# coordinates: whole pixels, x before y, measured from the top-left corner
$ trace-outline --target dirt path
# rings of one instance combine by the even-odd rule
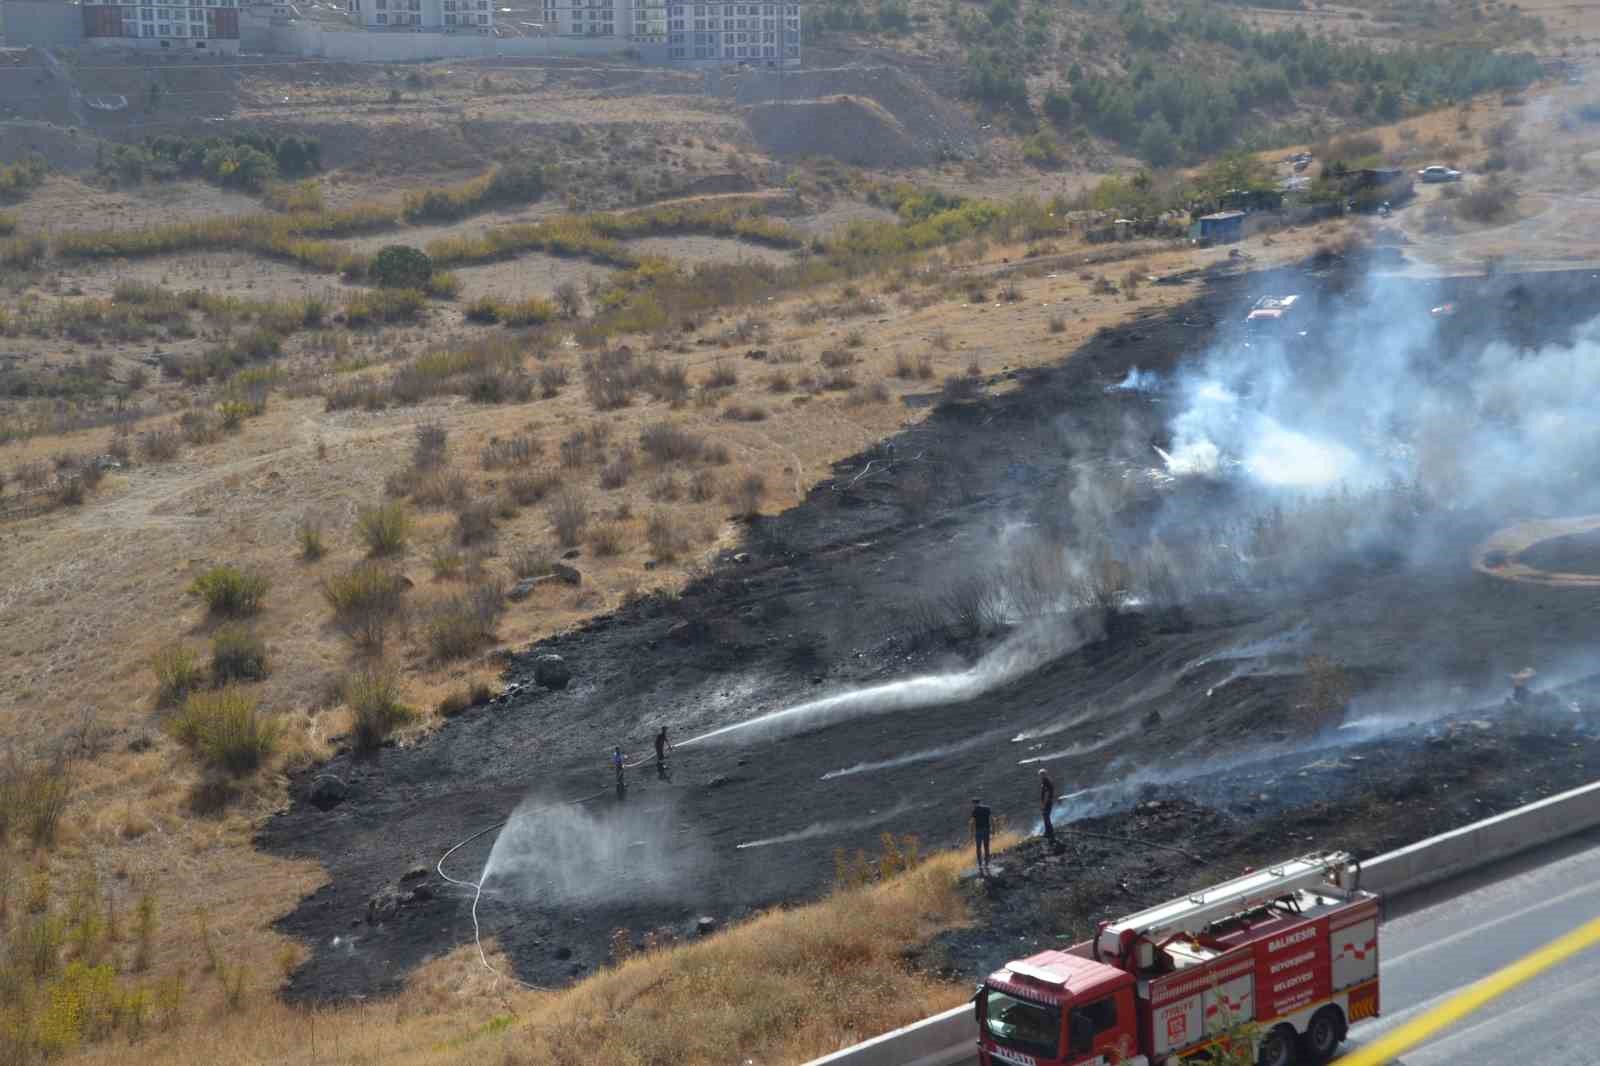
[[[1546,586],[1600,589],[1600,573],[1555,572],[1528,564],[1520,557],[1537,545],[1558,539],[1600,530],[1600,514],[1566,518],[1530,520],[1497,531],[1474,551],[1472,563],[1476,571],[1501,579]]]

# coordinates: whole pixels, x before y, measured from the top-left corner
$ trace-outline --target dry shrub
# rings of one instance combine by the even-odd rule
[[[730,404],[724,409],[723,418],[730,421],[751,422],[763,421],[769,416],[766,409],[757,405]]]
[[[546,509],[560,545],[565,548],[576,546],[589,520],[589,501],[585,494],[575,489],[564,489],[553,498]]]
[[[204,672],[200,666],[199,657],[191,650],[180,644],[173,644],[161,648],[152,656],[151,665],[157,681],[156,703],[161,706],[172,706],[182,702],[187,695],[201,686],[204,680]]]
[[[855,388],[858,382],[852,369],[845,367],[828,372],[819,379],[818,386],[823,391],[848,391]]]
[[[640,448],[650,460],[659,465],[675,462],[691,462],[705,456],[707,451],[706,443],[703,438],[676,424],[664,420],[646,426],[640,433]]]
[[[1313,729],[1321,729],[1336,725],[1342,720],[1353,694],[1353,689],[1347,673],[1341,664],[1324,656],[1314,655],[1305,661],[1306,678],[1301,699],[1295,705],[1296,716],[1303,725]]]
[[[588,543],[596,557],[614,557],[622,553],[626,540],[626,528],[621,522],[609,521],[594,525],[588,532]]]
[[[535,439],[527,436],[519,436],[506,440],[492,437],[480,452],[480,464],[483,469],[488,470],[518,466],[526,466],[538,458],[542,449],[539,442]]]
[[[463,595],[453,596],[434,605],[426,616],[425,627],[428,644],[435,658],[444,661],[462,658],[495,639],[495,627],[505,607],[505,589],[497,582],[485,582],[471,588]]]
[[[1067,323],[1064,317],[1060,315],[1052,315],[1048,321],[1048,330],[1050,334],[1060,334],[1065,332],[1067,328]]]
[[[697,503],[706,502],[716,497],[718,481],[715,475],[709,470],[701,470],[696,472],[690,480],[688,495],[690,500]]]
[[[400,688],[397,675],[386,667],[374,667],[345,677],[341,687],[343,697],[353,714],[352,736],[357,750],[369,751],[378,747],[397,729],[413,719],[416,714],[400,700]]]
[[[733,507],[736,517],[753,517],[758,514],[761,502],[765,494],[766,488],[764,477],[758,473],[751,472],[746,474],[729,492],[725,501]]]
[[[181,451],[182,437],[177,428],[169,427],[149,430],[141,434],[138,439],[138,447],[141,458],[147,462],[166,462],[175,460]]]
[[[446,509],[455,510],[464,506],[469,498],[470,486],[465,474],[453,469],[435,469],[409,479],[409,496],[418,507],[430,509]]]
[[[639,370],[630,349],[620,348],[588,354],[583,359],[582,370],[586,392],[589,400],[597,410],[606,411],[622,408],[631,402],[633,392],[640,384]]]
[[[266,647],[261,638],[244,626],[230,625],[220,629],[214,634],[211,663],[212,682],[219,686],[235,682],[246,682],[264,680],[268,673]]]
[[[683,494],[683,487],[675,476],[670,473],[665,473],[658,476],[651,486],[649,493],[651,499],[658,502],[670,502],[678,500]]]
[[[719,360],[714,363],[703,384],[704,388],[711,390],[735,387],[738,383],[739,377],[736,368],[731,364],[723,360]]]
[[[768,391],[777,394],[785,394],[792,390],[793,384],[788,374],[782,370],[774,370],[769,375],[767,381]]]
[[[396,501],[362,509],[358,512],[357,531],[360,538],[366,545],[371,556],[378,557],[387,557],[402,554],[408,545],[411,529],[411,518],[403,505]]]
[[[326,551],[322,522],[310,515],[303,517],[297,528],[296,534],[300,549],[300,557],[307,562],[313,562],[322,558]]]
[[[653,556],[663,561],[673,561],[690,547],[690,538],[686,525],[680,518],[668,511],[658,510],[650,515],[646,528],[647,539]]]
[[[860,360],[853,353],[836,349],[827,349],[820,354],[819,360],[824,367],[834,369],[851,366]]]
[[[216,691],[194,693],[187,697],[181,709],[167,723],[168,732],[208,768],[238,777],[255,771],[275,749],[281,734],[280,725],[260,712],[255,698],[236,688],[231,687]]]
[[[682,407],[690,393],[691,389],[686,368],[679,364],[671,364],[659,369],[645,385],[653,398],[666,402],[674,409]]]
[[[561,486],[562,482],[560,474],[554,471],[545,470],[531,473],[516,475],[507,479],[505,486],[507,495],[520,506],[529,506],[540,502]]]
[[[454,534],[456,542],[464,547],[479,544],[492,539],[495,533],[495,518],[496,504],[493,499],[479,499],[468,504],[457,512]]]
[[[465,560],[463,553],[450,542],[440,542],[431,549],[429,556],[429,563],[436,580],[451,580],[460,576]]]
[[[440,422],[426,422],[415,427],[412,466],[418,470],[428,470],[443,464],[448,451],[448,430]]]
[[[630,480],[634,469],[633,451],[625,446],[612,461],[602,468],[599,475],[599,486],[605,490],[613,490],[621,488]]]
[[[333,611],[335,624],[359,647],[370,652],[382,650],[389,630],[404,621],[406,581],[403,576],[373,562],[362,562],[344,574],[324,579],[320,587],[325,600]]]
[[[556,397],[569,380],[569,369],[563,364],[546,364],[540,368],[537,376],[540,393],[543,398],[548,399]]]
[[[524,579],[544,576],[552,571],[555,561],[553,553],[540,547],[525,546],[512,551],[507,560],[510,571],[515,578]]]
[[[231,565],[218,565],[198,576],[190,586],[189,592],[202,598],[212,613],[233,616],[246,616],[257,612],[269,586],[268,579],[258,574],[246,573]]]

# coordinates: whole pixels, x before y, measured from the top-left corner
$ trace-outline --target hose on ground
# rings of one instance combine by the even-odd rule
[[[507,818],[483,828],[449,848],[436,863],[436,871],[446,882],[463,887],[472,887],[474,891],[471,913],[475,942],[482,966],[497,978],[503,977],[529,990],[547,992],[554,990],[526,982],[512,975],[503,974],[490,964],[482,947],[480,922],[477,913],[482,891],[482,877],[477,881],[464,881],[452,877],[444,871],[443,865],[456,851],[489,833],[501,828],[510,822]],[[563,801],[525,812],[531,814],[589,802],[606,794],[611,790],[605,789],[585,797]]]

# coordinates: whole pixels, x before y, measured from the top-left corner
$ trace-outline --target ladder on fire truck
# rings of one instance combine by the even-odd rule
[[[1345,852],[1316,853],[1257,870],[1191,895],[1164,903],[1103,925],[1097,940],[1101,951],[1113,955],[1119,954],[1126,935],[1157,942],[1176,934],[1196,934],[1218,920],[1304,890],[1315,890],[1325,895],[1344,897],[1355,888],[1351,873],[1356,870],[1352,856]]]

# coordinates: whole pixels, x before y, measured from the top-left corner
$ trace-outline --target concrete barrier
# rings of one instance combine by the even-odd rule
[[[815,1060],[806,1066],[950,1066],[974,1055],[977,1030],[973,1005],[966,1004]]]
[[[1392,897],[1433,885],[1558,839],[1600,825],[1600,782],[1592,783],[1362,862],[1361,888]],[[970,1005],[965,1005],[812,1061],[805,1066],[948,1066],[972,1058],[977,1037],[976,1020]]]
[[[1560,838],[1600,824],[1600,781],[1559,794],[1363,862],[1361,887],[1393,897],[1440,882]]]

